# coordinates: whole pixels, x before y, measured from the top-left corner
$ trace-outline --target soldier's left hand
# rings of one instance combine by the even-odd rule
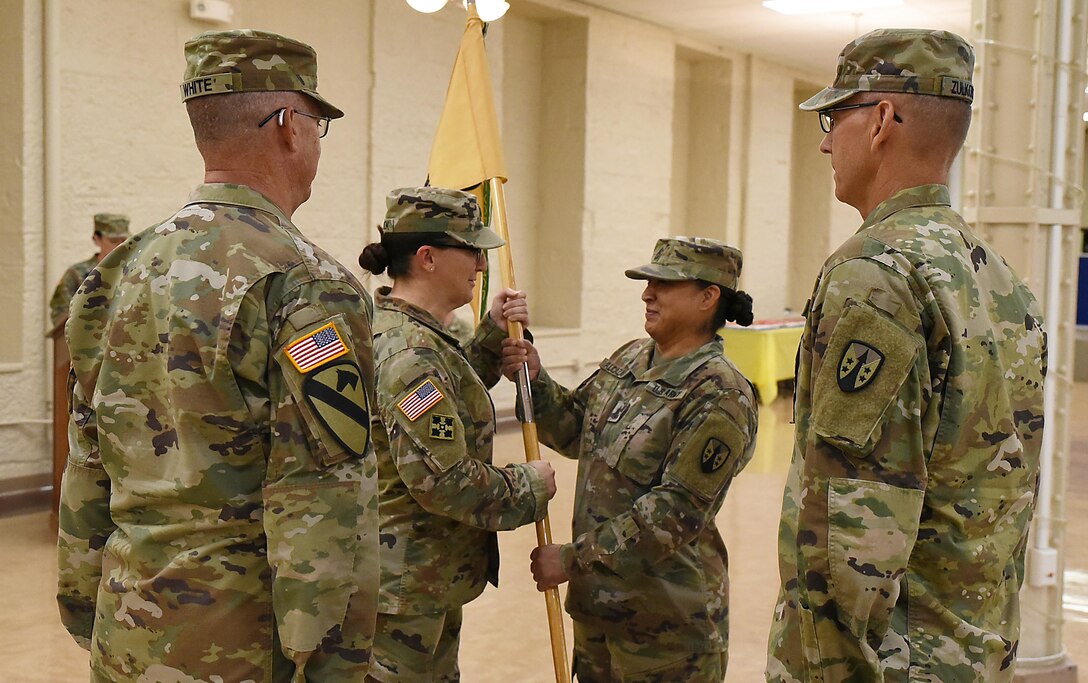
[[[529,325],[529,317],[526,292],[507,288],[497,293],[493,299],[489,315],[496,324],[504,331],[508,330],[507,321],[521,322],[524,327]]]
[[[531,570],[538,590],[542,592],[570,580],[561,563],[560,544],[550,544],[535,548],[531,553]]]

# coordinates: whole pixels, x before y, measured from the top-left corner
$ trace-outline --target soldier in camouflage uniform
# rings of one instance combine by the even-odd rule
[[[366,246],[359,264],[377,275],[388,269],[394,285],[377,290],[374,338],[378,393],[374,439],[378,459],[382,549],[378,623],[370,679],[387,683],[421,683],[459,681],[457,657],[463,605],[479,596],[488,582],[498,584],[498,549],[496,531],[512,529],[541,519],[555,490],[553,469],[543,461],[497,467],[491,464],[496,415],[487,390],[500,379],[500,342],[506,336],[506,320],[528,321],[524,295],[509,289],[499,293],[473,336],[463,344],[440,322],[471,299],[476,275],[487,267],[484,250],[503,245],[503,240],[482,224],[474,196],[459,191],[427,187],[398,189],[387,197],[388,210],[380,242]]]
[[[72,352],[70,454],[61,491],[58,602],[65,627],[90,652],[93,681],[359,681],[367,674],[374,625],[378,576],[376,466],[369,439],[369,411],[373,401],[370,300],[357,278],[300,233],[289,218],[309,195],[320,153],[319,137],[341,112],[316,94],[316,57],[311,47],[274,34],[244,30],[202,34],[186,44],[184,99],[206,169],[205,181],[175,215],[129,239],[93,270],[74,299],[66,336]]]
[[[796,441],[783,503],[779,542],[781,589],[770,638],[767,680],[776,682],[903,681],[1010,682],[1019,638],[1018,591],[1022,582],[1028,524],[1034,508],[1042,430],[1046,342],[1037,301],[1019,277],[949,206],[948,173],[970,123],[972,48],[961,38],[941,30],[879,30],[860,37],[842,51],[835,83],[800,106],[818,112],[826,134],[820,150],[831,155],[839,199],[857,208],[865,223],[825,262],[806,310],[807,321],[799,352],[795,401]]]
[[[659,240],[650,264],[625,272],[629,278],[648,280],[642,299],[646,306],[646,329],[651,338],[625,343],[573,392],[552,381],[529,342],[504,341],[504,373],[511,376],[528,361],[540,441],[579,463],[571,544],[542,546],[532,553],[532,568],[539,589],[544,590],[570,580],[566,606],[574,621],[574,671],[580,683],[710,683],[724,680],[728,642],[728,586],[726,549],[714,522],[731,481],[752,457],[757,429],[757,403],[750,383],[725,356],[717,330],[728,320],[752,323],[751,298],[736,289],[742,263],[740,252],[712,239],[685,237]]]
[[[93,256],[70,266],[63,274],[55,289],[49,302],[51,325],[55,328],[63,323],[68,318],[68,307],[80,285],[96,264],[129,237],[129,220],[125,215],[100,213],[94,216],[94,231],[92,239],[98,252]]]

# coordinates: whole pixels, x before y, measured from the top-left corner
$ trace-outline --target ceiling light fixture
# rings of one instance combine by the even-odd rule
[[[504,0],[475,0],[477,12],[483,22],[493,22],[504,16],[509,9],[510,5]]]
[[[897,7],[904,4],[904,0],[763,0],[762,5],[767,8],[785,15],[795,15],[840,12],[859,12],[874,9]]]
[[[424,13],[432,13],[441,10],[445,5],[447,0],[407,0],[407,2],[414,10]]]

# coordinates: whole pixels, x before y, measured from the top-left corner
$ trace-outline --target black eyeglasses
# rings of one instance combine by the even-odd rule
[[[880,101],[869,102],[832,107],[818,111],[819,120],[821,128],[824,133],[830,133],[834,126],[834,119],[831,114],[837,112],[860,108],[870,107],[878,105]],[[898,123],[904,123],[899,114],[893,112],[893,119]]]
[[[331,120],[329,117],[310,114],[296,109],[294,113],[316,120],[318,126],[319,138],[325,137],[329,131]],[[274,118],[280,116],[279,124],[283,126],[283,114],[287,108],[283,107],[274,111],[264,118],[257,126],[261,128]]]
[[[442,248],[457,249],[471,252],[474,258],[477,262],[485,258],[485,249],[473,247],[466,245],[441,245]]]

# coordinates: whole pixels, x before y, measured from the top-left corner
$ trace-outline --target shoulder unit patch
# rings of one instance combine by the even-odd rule
[[[839,361],[838,370],[838,386],[843,392],[850,393],[863,389],[873,381],[880,370],[885,358],[883,353],[869,344],[852,339],[846,346]]]
[[[429,434],[432,439],[447,440],[454,440],[454,419],[452,416],[436,413],[430,417],[430,429]]]
[[[720,469],[728,459],[731,454],[731,449],[727,444],[716,438],[709,438],[702,451],[700,462],[702,471],[708,474]]]
[[[325,367],[309,375],[303,383],[303,392],[314,413],[329,432],[346,450],[358,457],[365,453],[369,437],[370,417],[368,412],[366,391],[360,370],[354,362],[342,361]]]

